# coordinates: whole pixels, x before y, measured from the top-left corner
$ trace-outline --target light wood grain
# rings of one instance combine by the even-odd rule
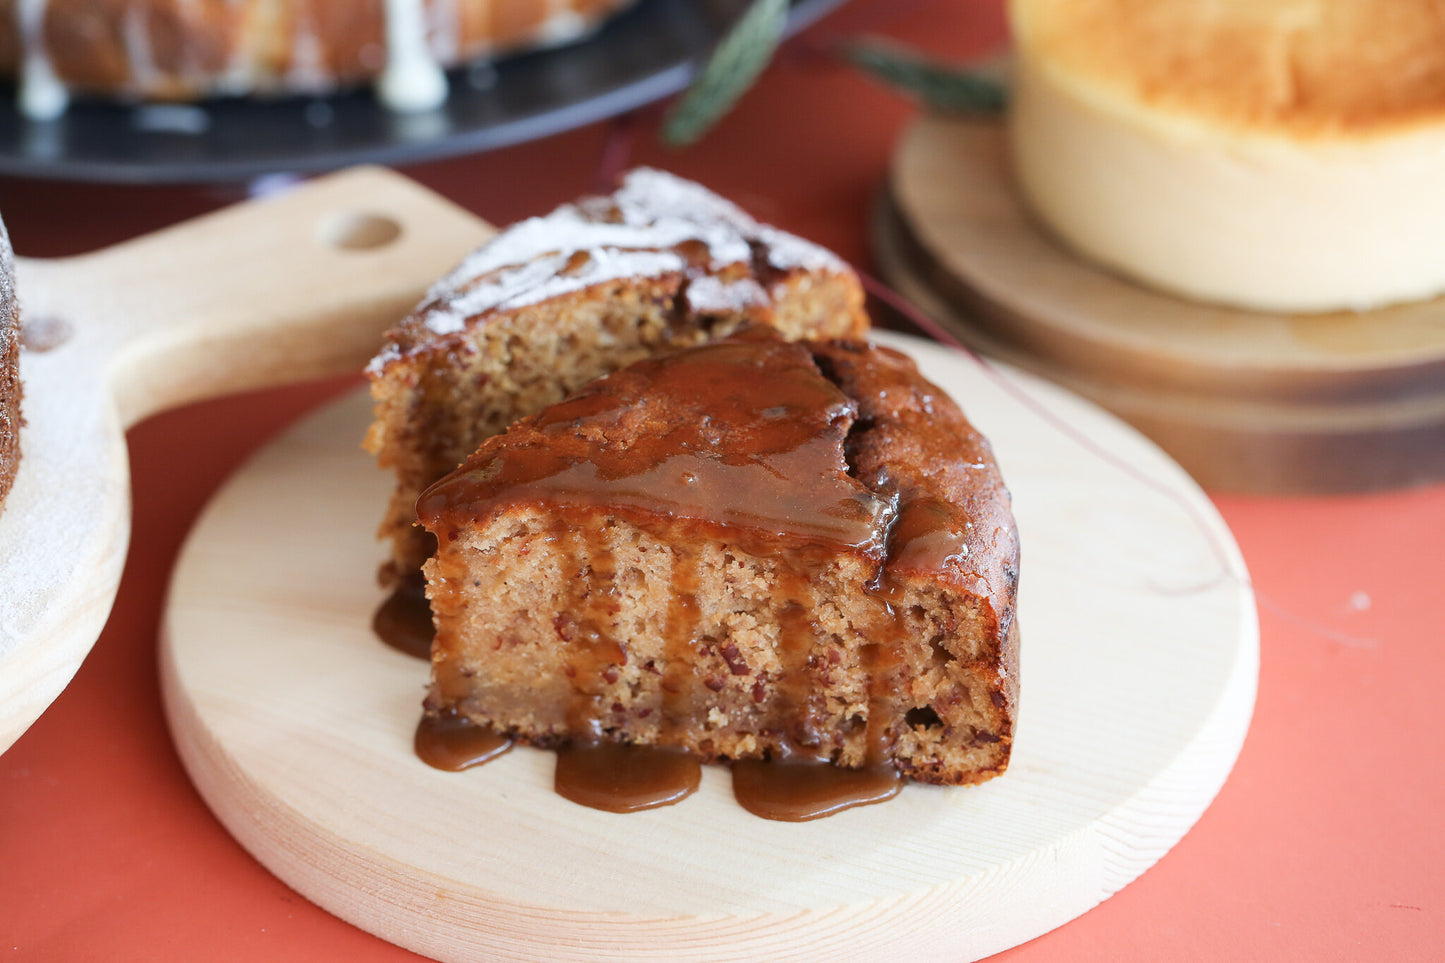
[[[358,370],[380,344],[380,332],[414,306],[429,285],[490,232],[482,221],[399,175],[380,169],[359,169],[323,179],[271,200],[251,202],[92,254],[56,260],[17,259],[17,285],[26,330],[67,333],[52,350],[21,353],[25,425],[21,438],[23,456],[0,523],[0,751],[6,750],[66,685],[98,636],[114,598],[129,536],[128,472],[124,428],[154,411],[198,399],[249,388]]]
[[[1252,596],[1239,554],[1212,506],[1180,469],[1134,431],[1072,396],[1024,375],[986,372],[958,353],[895,336],[991,437],[1014,498],[1021,535],[1022,712],[1013,766],[1004,778],[966,790],[909,785],[896,800],[803,825],[753,818],[733,802],[726,770],[709,767],[698,794],[673,807],[626,816],[584,809],[551,792],[552,754],[524,749],[460,775],[429,769],[410,752],[428,667],[382,646],[368,631],[381,548],[372,539],[390,483],[355,446],[368,419],[365,400],[356,396],[318,414],[266,448],[215,496],[181,554],[164,620],[163,689],[173,735],[192,780],[229,831],[268,868],[319,906],[389,940],[443,960],[969,959],[988,955],[1060,925],[1112,894],[1164,855],[1207,807],[1236,758],[1252,709],[1257,671],[1257,631]]]
[[[1141,429],[1208,487],[1265,492],[1331,492],[1403,486],[1445,478],[1445,298],[1362,312],[1298,315],[1258,313],[1195,303],[1146,288],[1086,263],[1054,240],[1023,210],[1010,179],[1003,128],[997,124],[924,117],[907,132],[895,153],[889,204],[875,224],[875,247],[889,280],[974,347],[1056,381],[1104,406]]]

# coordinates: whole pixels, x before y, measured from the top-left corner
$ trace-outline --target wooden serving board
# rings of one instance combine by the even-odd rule
[[[1164,855],[1208,806],[1237,756],[1252,711],[1258,660],[1256,613],[1239,551],[1211,505],[1180,468],[1137,433],[1085,402],[1027,375],[986,371],[961,353],[893,335],[992,439],[1014,498],[1021,535],[1022,712],[1012,769],[1003,777],[971,789],[907,786],[896,800],[804,824],[762,821],[734,804],[726,769],[707,768],[699,793],[672,807],[620,816],[576,806],[552,793],[553,754],[524,748],[464,774],[437,771],[416,760],[410,747],[428,672],[426,665],[384,647],[369,632],[381,549],[372,538],[390,483],[356,446],[369,418],[365,399],[353,396],[310,418],[266,448],[216,495],[181,553],[163,626],[162,673],[167,715],[184,764],[209,805],[240,843],[301,894],[367,931],[440,960],[974,959],[1020,943],[1076,917],[1123,886]]]
[[[894,157],[889,195],[875,221],[875,250],[885,273],[896,287],[974,347],[1053,380],[1102,405],[1139,428],[1180,462],[1204,486],[1259,492],[1338,492],[1401,486],[1445,479],[1445,298],[1368,311],[1297,315],[1250,312],[1192,302],[1144,287],[1080,260],[1037,225],[1020,204],[1009,170],[1004,130],[999,123],[929,118],[919,119],[902,139]]]
[[[100,633],[118,586],[129,535],[129,475],[124,430],[155,411],[228,392],[357,371],[380,345],[382,330],[412,309],[431,283],[492,231],[482,220],[400,175],[378,168],[356,168],[263,201],[252,201],[91,254],[54,260],[16,258],[16,280],[25,337],[19,365],[23,388],[22,459],[0,518],[0,753],[9,747],[68,684]]]

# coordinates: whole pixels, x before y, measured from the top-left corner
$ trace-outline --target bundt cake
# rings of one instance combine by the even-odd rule
[[[976,784],[1005,770],[1012,745],[1018,685],[1015,609],[1018,545],[1009,499],[988,444],[948,397],[899,353],[853,339],[789,342],[763,329],[639,360],[486,440],[458,469],[426,489],[417,513],[439,546],[425,570],[437,627],[426,713],[435,720],[462,719],[540,747],[599,741],[681,750],[704,760],[809,760],[852,769],[883,766],[929,784]]]
[[[554,45],[577,39],[633,0],[0,0],[0,67],[19,79],[21,111],[35,118],[55,117],[65,109],[70,91],[163,100],[257,93],[322,93],[374,79],[382,101],[396,110],[436,107],[447,94],[442,69],[529,47]]]
[[[19,321],[19,306],[15,291],[13,254],[5,227],[0,222],[0,510],[13,483],[20,457],[21,389],[18,367],[20,338]]]
[[[382,572],[384,585],[402,586],[432,552],[431,538],[415,525],[415,500],[425,487],[455,467],[483,441],[601,375],[650,354],[723,336],[748,323],[775,327],[787,338],[858,335],[867,329],[861,287],[851,269],[825,250],[760,223],[702,187],[657,170],[631,171],[616,194],[586,199],[508,228],[470,256],[431,291],[421,307],[387,334],[386,344],[368,368],[376,416],[364,443],[383,467],[396,470],[397,485],[380,532],[393,543],[392,559]]]

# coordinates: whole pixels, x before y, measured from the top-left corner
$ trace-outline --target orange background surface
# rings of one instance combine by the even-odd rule
[[[1214,496],[1243,549],[1260,601],[1262,659],[1257,711],[1237,766],[1211,809],[1172,852],[1122,892],[1074,922],[997,957],[1009,961],[1437,959],[1445,946],[1445,660],[1445,485],[1402,492],[1331,498]],[[66,692],[0,761],[0,958],[26,960],[396,961],[415,957],[321,911],[271,876],[226,834],[191,787],[172,748],[160,708],[155,645],[167,582],[181,542],[211,492],[256,448],[312,407],[358,382],[351,378],[218,400],[155,417],[129,433],[134,495],[133,536],[118,601],[94,651]],[[914,111],[906,102],[816,55],[819,45],[864,31],[895,37],[942,58],[976,57],[997,47],[1005,33],[998,3],[957,0],[856,0],[794,42],[735,113],[698,146],[676,153],[656,147],[657,109],[639,116],[633,160],[667,167],[730,196],[760,217],[817,240],[866,267],[868,207],[885,176],[894,142]],[[20,254],[55,257],[113,243],[239,199],[236,189],[98,187],[0,179],[0,204]],[[410,167],[405,172],[497,224],[538,212],[589,189],[610,125],[600,125],[497,153]]]

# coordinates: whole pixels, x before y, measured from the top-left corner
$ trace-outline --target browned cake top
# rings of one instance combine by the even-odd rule
[[[1232,127],[1304,136],[1355,135],[1393,130],[1445,119],[1445,3],[1437,0],[1139,0],[1011,0],[1013,27],[1023,46],[1056,69],[1137,102]]]
[[[948,572],[976,594],[991,600],[996,613],[1012,613],[1019,549],[1009,496],[989,443],[947,394],[921,376],[911,359],[897,351],[858,341],[835,340],[812,345],[817,361],[844,393],[857,401],[858,419],[848,437],[847,457],[855,477],[870,491],[887,493],[899,507],[889,533],[889,569],[896,574]]]
[[[616,193],[564,205],[544,217],[530,218],[511,226],[478,249],[431,289],[421,307],[387,334],[387,343],[368,368],[372,374],[415,352],[459,342],[470,327],[499,312],[525,307],[622,279],[685,278],[681,306],[694,313],[736,312],[771,300],[770,285],[794,272],[817,271],[852,274],[845,264],[823,248],[755,220],[738,207],[696,184],[655,169],[631,170]]]
[[[20,403],[21,389],[18,370],[19,330],[18,301],[15,294],[13,255],[4,225],[0,222],[0,509],[13,482],[19,459]]]
[[[732,338],[644,360],[594,383],[569,399],[485,442],[460,468],[428,489],[417,504],[418,519],[442,539],[518,505],[541,505],[580,521],[600,512],[621,515],[646,529],[737,540],[746,546],[811,545],[872,555],[888,573],[941,575],[993,600],[995,611],[1010,610],[1017,553],[1007,496],[988,446],[945,394],[922,378],[906,356],[862,342],[790,343],[757,329]]]

